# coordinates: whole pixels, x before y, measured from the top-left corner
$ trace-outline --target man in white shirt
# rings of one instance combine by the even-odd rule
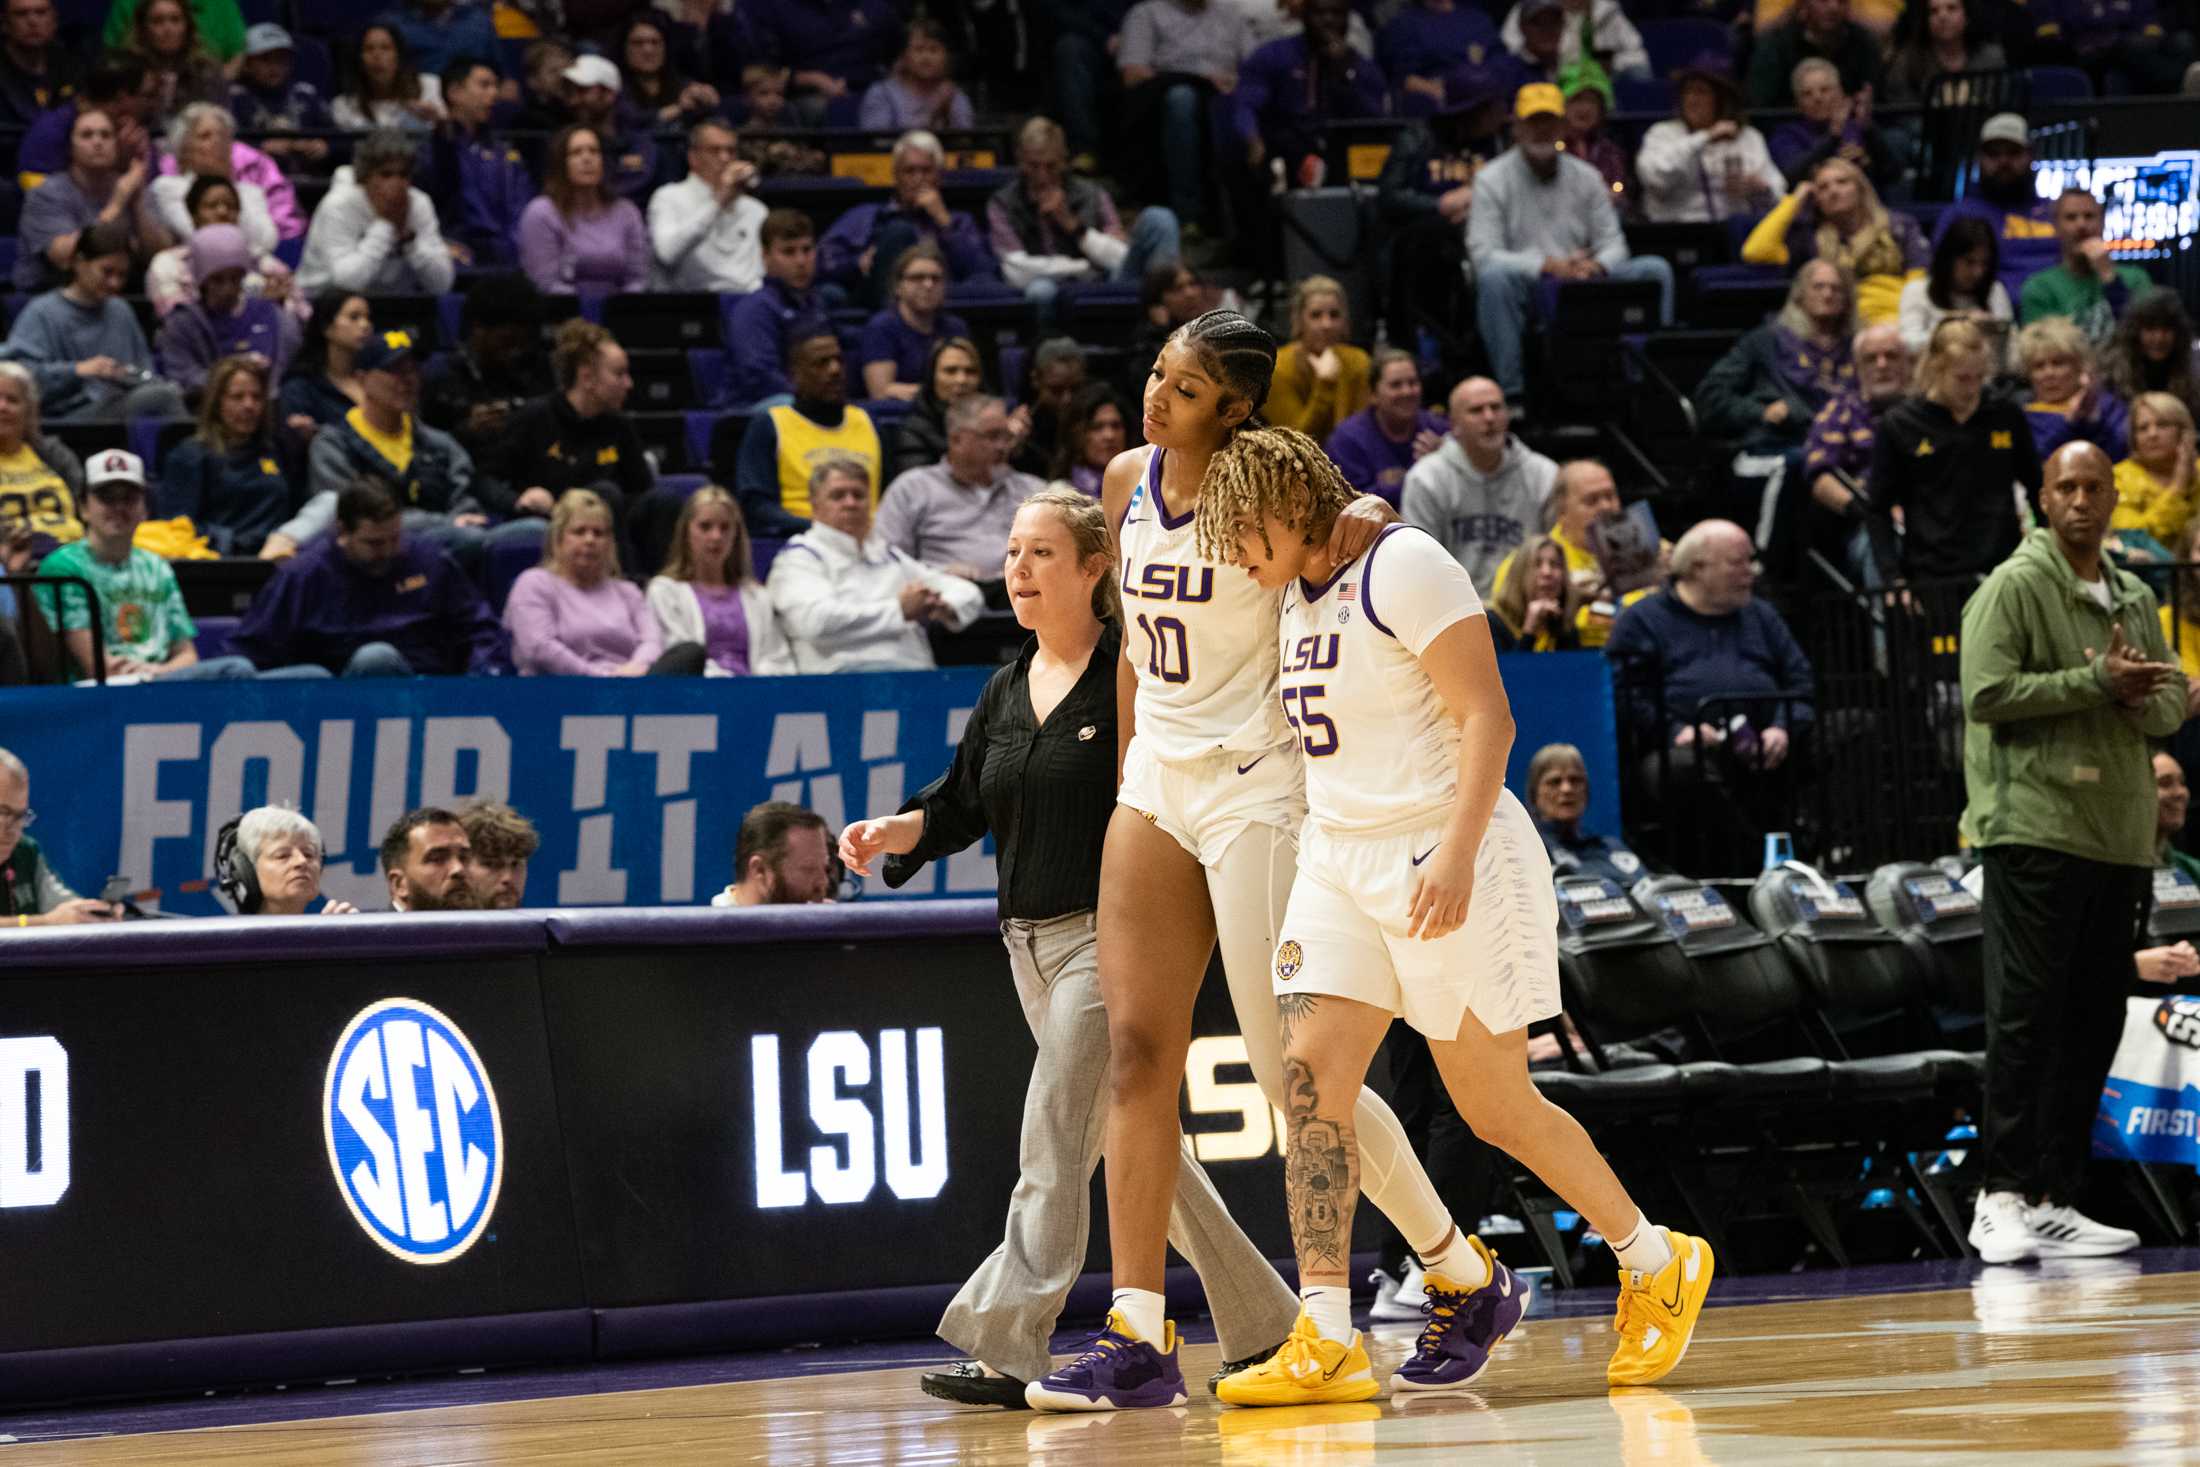
[[[857,459],[833,455],[813,468],[809,488],[814,518],[810,529],[793,537],[773,563],[766,586],[792,644],[800,673],[863,670],[926,670],[936,666],[924,627],[935,621],[956,632],[970,626],[983,610],[983,592],[968,580],[925,567],[874,532],[868,467]]]
[[[392,128],[371,132],[356,150],[351,166],[338,169],[329,193],[315,210],[296,277],[298,288],[310,297],[332,289],[371,294],[443,294],[455,280],[455,260],[442,234],[434,206],[425,192],[411,184],[417,154],[412,140]]]
[[[1013,435],[1002,399],[974,394],[951,405],[946,413],[947,449],[941,461],[905,471],[889,485],[878,514],[878,536],[887,544],[930,567],[978,583],[1001,581],[1009,533],[1019,506],[1044,485],[1037,477],[1010,469],[1007,460]]]
[[[755,290],[762,281],[761,227],[769,209],[750,192],[758,176],[754,166],[736,157],[737,134],[731,125],[715,116],[696,123],[689,132],[687,177],[657,189],[648,203],[648,221],[659,288],[740,295]]]

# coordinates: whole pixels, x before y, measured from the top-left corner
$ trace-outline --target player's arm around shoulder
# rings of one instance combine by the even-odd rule
[[[1113,458],[1103,474],[1102,501],[1110,547],[1116,559],[1110,574],[1121,576],[1123,551],[1119,531],[1133,492],[1144,473],[1152,450],[1148,445],[1124,450]],[[1117,668],[1117,776],[1120,785],[1124,759],[1135,731],[1136,668],[1130,659],[1130,638],[1122,637]]]

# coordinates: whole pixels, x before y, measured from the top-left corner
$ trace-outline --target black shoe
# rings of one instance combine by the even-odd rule
[[[1207,1387],[1211,1395],[1216,1395],[1219,1384],[1226,1377],[1264,1362],[1276,1354],[1285,1341],[1279,1342],[1237,1361],[1226,1361],[1208,1380]]]
[[[925,1372],[920,1378],[920,1387],[925,1394],[954,1403],[977,1406],[996,1406],[1019,1410],[1029,1409],[1025,1396],[1026,1383],[1010,1377],[988,1374],[977,1361],[961,1361],[942,1371]]]

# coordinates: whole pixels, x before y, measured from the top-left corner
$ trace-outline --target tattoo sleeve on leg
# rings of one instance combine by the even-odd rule
[[[1284,1081],[1289,1137],[1286,1180],[1288,1208],[1302,1272],[1338,1272],[1348,1267],[1351,1221],[1358,1194],[1358,1156],[1349,1118],[1334,1120],[1320,1116],[1321,1103],[1312,1069],[1301,1060],[1286,1058]]]
[[[1306,1018],[1314,1011],[1318,1000],[1315,994],[1285,994],[1277,998],[1281,1047],[1288,1052],[1292,1041],[1295,1025]]]

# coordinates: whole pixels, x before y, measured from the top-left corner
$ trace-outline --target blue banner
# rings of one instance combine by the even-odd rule
[[[116,689],[34,688],[0,696],[0,741],[30,767],[37,836],[54,870],[87,895],[116,873],[175,913],[212,914],[220,909],[205,883],[219,826],[242,811],[267,802],[295,805],[317,824],[327,847],[324,892],[370,910],[388,904],[377,856],[381,833],[408,808],[480,798],[508,801],[536,824],[543,841],[529,871],[528,905],[643,905],[703,903],[729,881],[734,834],[745,811],[764,799],[788,799],[815,809],[837,830],[847,819],[891,812],[945,768],[990,669],[960,668],[935,672],[743,679],[478,678],[154,685]],[[1591,653],[1507,657],[1503,665],[1518,728],[1509,780],[1519,792],[1527,761],[1541,744],[1561,739],[1585,750],[1593,788],[1588,828],[1616,830],[1618,801],[1611,697],[1603,659]],[[897,896],[985,896],[996,889],[990,845],[929,868]]]
[[[2200,1167],[2200,995],[2178,994],[2159,999],[2136,997],[2126,999],[2126,1025],[2105,1086],[2093,1133],[2093,1153],[2099,1156]]]

